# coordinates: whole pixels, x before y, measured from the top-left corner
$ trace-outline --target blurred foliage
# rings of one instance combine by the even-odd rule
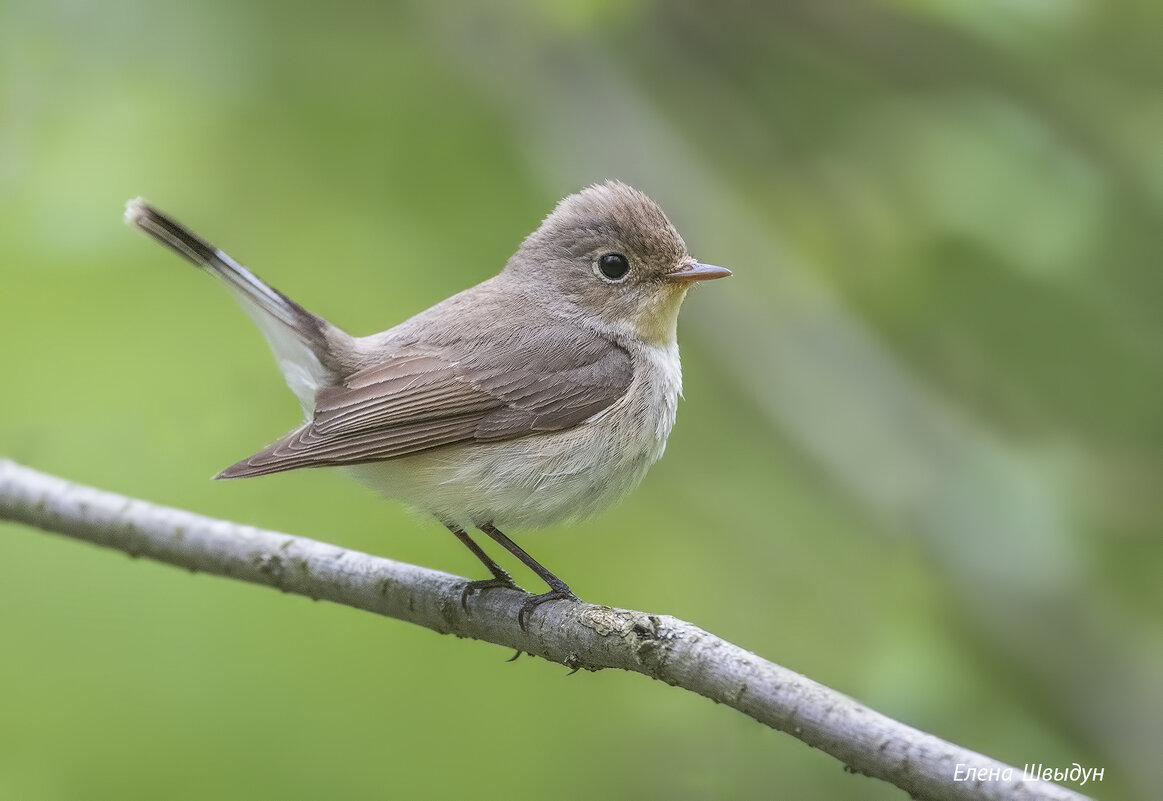
[[[193,226],[304,304],[357,334],[379,330],[494,272],[559,197],[608,176],[638,184],[669,210],[697,257],[733,268],[735,278],[692,292],[680,325],[687,393],[667,456],[629,500],[592,522],[520,539],[589,600],[680,615],[918,727],[1008,762],[1105,767],[1099,798],[1146,798],[1160,783],[1163,653],[1163,508],[1163,274],[1158,265],[1163,169],[1158,3],[1085,0],[897,0],[893,2],[501,2],[485,4],[2,2],[0,8],[0,317],[0,454],[107,489],[476,576],[480,566],[440,529],[326,471],[219,485],[206,478],[296,424],[297,407],[249,323],[212,283],[119,224],[121,203],[140,193]],[[564,670],[350,611],[146,563],[5,525],[0,554],[0,799],[451,797],[902,798],[785,736],[641,678],[608,672],[563,678]]]

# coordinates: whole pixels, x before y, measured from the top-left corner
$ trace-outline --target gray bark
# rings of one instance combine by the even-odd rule
[[[515,590],[493,589],[470,596],[465,609],[460,603],[464,578],[349,550],[321,542],[205,517],[68,482],[0,459],[0,517],[196,571],[230,577],[407,621],[433,630],[502,645],[577,669],[619,668],[640,673],[717,701],[832,755],[852,771],[888,781],[919,799],[1085,799],[1082,795],[1057,785],[1026,778],[1023,772],[890,719],[837,692],[676,618],[582,603],[554,602],[537,608],[522,631],[516,617],[527,595]],[[984,779],[954,780],[967,775]]]

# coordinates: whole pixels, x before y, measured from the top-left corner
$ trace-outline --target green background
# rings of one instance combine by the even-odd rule
[[[1163,593],[1159,519],[1163,492],[1163,274],[1159,260],[1163,183],[1160,4],[1088,0],[899,0],[892,2],[287,3],[1,2],[0,23],[0,455],[105,489],[476,577],[481,568],[445,531],[327,470],[218,484],[208,477],[296,425],[298,410],[259,336],[221,288],[120,223],[123,201],[140,194],[182,219],[296,299],[355,334],[373,333],[493,273],[562,195],[613,176],[644,188],[670,213],[697,258],[732,268],[736,276],[692,291],[680,321],[687,394],[666,457],[628,499],[596,520],[516,537],[588,600],[681,616],[910,724],[1010,763],[1105,768],[1105,781],[1083,788],[1103,798],[1145,798],[1163,782]],[[0,525],[0,799],[667,798],[903,799],[903,795],[737,713],[632,674],[566,670],[339,607],[141,561],[13,525]]]

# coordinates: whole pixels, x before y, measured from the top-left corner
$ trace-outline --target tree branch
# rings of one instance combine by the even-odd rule
[[[672,617],[578,603],[551,603],[537,608],[524,632],[516,622],[525,594],[500,588],[471,596],[466,611],[460,601],[464,578],[352,551],[329,544],[209,518],[65,481],[0,459],[0,517],[196,571],[216,574],[330,601],[414,623],[433,630],[507,646],[574,668],[597,669],[611,667],[638,672],[718,701],[838,758],[848,770],[889,781],[919,799],[1085,799],[1070,789],[1023,777],[1023,772],[887,718],[841,694]]]

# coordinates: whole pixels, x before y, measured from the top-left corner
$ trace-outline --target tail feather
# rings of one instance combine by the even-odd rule
[[[127,202],[125,214],[126,221],[197,266],[224,280],[241,300],[245,309],[263,332],[273,350],[288,384],[298,397],[308,417],[313,413],[315,394],[319,388],[335,383],[342,374],[353,347],[349,336],[323,319],[311,313],[282,293],[264,282],[225,253],[167,215],[138,198]]]

